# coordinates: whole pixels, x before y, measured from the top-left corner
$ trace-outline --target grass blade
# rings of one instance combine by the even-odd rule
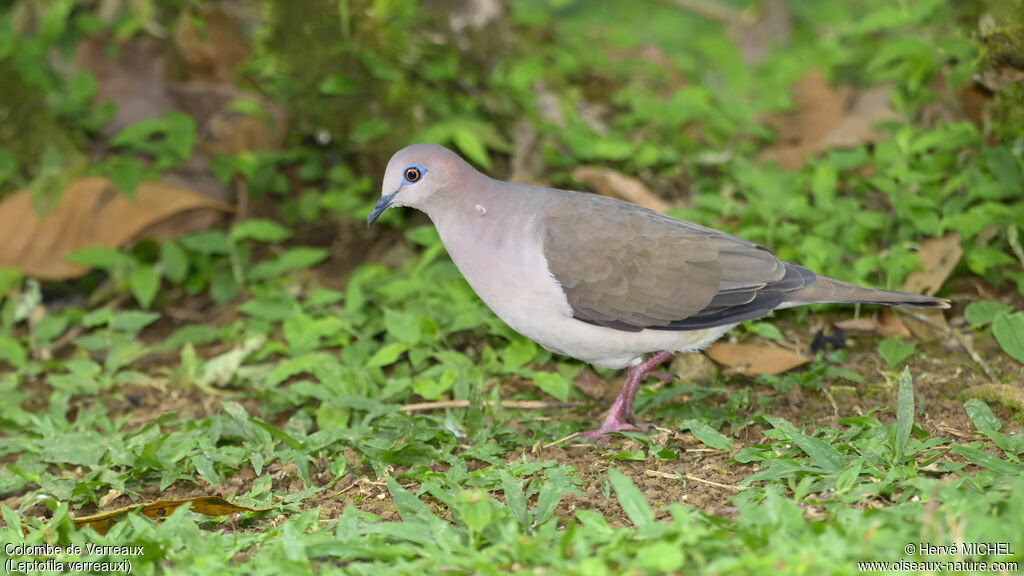
[[[909,367],[906,367],[901,375],[898,389],[896,414],[897,418],[894,440],[894,450],[895,458],[894,463],[902,463],[905,459],[905,449],[911,433],[914,419],[914,404],[913,385]]]

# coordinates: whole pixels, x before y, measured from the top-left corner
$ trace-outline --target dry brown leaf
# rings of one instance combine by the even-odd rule
[[[910,274],[902,287],[904,291],[917,294],[922,293],[934,295],[941,287],[958,263],[963,252],[960,244],[961,238],[955,233],[942,238],[933,238],[925,241],[917,253],[924,269]],[[902,321],[916,339],[927,342],[944,338],[949,330],[945,316],[941,310],[933,309],[915,309],[903,315]]]
[[[236,14],[231,13],[224,4],[195,5],[187,3],[180,12],[173,29],[173,39],[174,47],[188,66],[189,76],[194,80],[204,79],[228,85],[232,84],[235,70],[250,54],[251,48],[242,31],[240,19]]]
[[[96,91],[93,98],[95,103],[116,102],[116,111],[113,119],[105,124],[101,130],[104,137],[111,137],[125,127],[141,120],[160,116],[176,107],[167,89],[167,82],[165,50],[160,40],[147,36],[136,36],[121,43],[115,57],[108,50],[108,41],[104,38],[89,38],[78,43],[76,47],[77,63],[89,71],[96,79]]]
[[[903,291],[915,294],[935,295],[958,264],[963,253],[960,236],[954,233],[941,238],[931,238],[923,242],[918,252],[918,257],[924,270],[918,270],[909,274],[903,286]]]
[[[878,335],[884,338],[898,337],[907,338],[911,337],[911,332],[896,314],[893,313],[891,309],[886,308],[882,310],[876,331]]]
[[[930,308],[917,308],[908,310],[903,316],[902,321],[917,340],[924,342],[934,341],[946,337],[948,326],[944,313],[940,309]]]
[[[845,319],[832,324],[837,328],[849,332],[874,332],[878,327],[878,322],[875,318],[869,317],[861,317],[859,318],[853,318]]]
[[[592,166],[582,166],[573,170],[572,176],[575,180],[583,182],[602,195],[622,199],[659,212],[664,212],[670,207],[669,203],[652,193],[641,181],[607,168]]]
[[[271,509],[276,506],[260,507],[252,507],[233,504],[219,497],[211,496],[204,496],[179,500],[162,500],[147,504],[138,504],[92,515],[73,518],[73,522],[78,530],[88,525],[101,534],[105,534],[115,521],[127,514],[136,511],[149,518],[160,518],[167,517],[178,508],[187,503],[191,503],[191,511],[209,516],[222,516],[249,511],[263,511]]]
[[[734,344],[721,342],[714,344],[705,351],[706,355],[716,362],[733,369],[738,373],[749,376],[754,376],[764,374],[778,374],[807,363],[812,359],[789,350],[765,345],[753,344]]]
[[[100,498],[98,505],[101,508],[108,506],[116,499],[123,495],[121,491],[111,488],[106,495]]]
[[[839,123],[831,128],[817,145],[817,152],[831,148],[851,148],[867,143],[874,143],[884,138],[885,134],[876,130],[875,126],[883,122],[900,120],[900,116],[890,105],[890,86],[884,85],[874,87],[858,95],[852,107]]]
[[[792,89],[794,108],[792,112],[767,117],[763,121],[773,127],[779,137],[779,144],[765,150],[758,158],[762,161],[775,161],[783,168],[794,170],[802,167],[806,157],[830,148],[856,146],[877,141],[885,135],[874,128],[880,122],[900,120],[900,116],[890,107],[889,86],[877,86],[857,95],[853,95],[852,89],[846,86],[831,87],[819,70],[815,69],[808,72]]]
[[[573,383],[586,397],[592,400],[599,400],[605,397],[606,394],[611,386],[609,381],[601,377],[588,367],[584,367],[575,379]]]
[[[774,128],[779,137],[779,144],[764,151],[759,158],[763,161],[774,161],[784,168],[795,170],[803,166],[805,157],[816,149],[819,142],[844,118],[848,89],[844,87],[831,87],[820,70],[812,69],[792,89],[794,104],[794,111],[765,118],[765,122]]]
[[[60,202],[53,210],[41,217],[35,210],[28,190],[22,190],[0,201],[0,267],[16,267],[29,276],[45,280],[62,280],[79,276],[87,270],[64,260],[65,254],[90,246],[119,247],[138,239],[155,225],[177,215],[193,211],[222,213],[231,211],[231,207],[184,188],[153,182],[143,182],[138,186],[133,199],[121,193],[105,178],[89,177],[73,181],[65,191]],[[190,228],[168,231],[180,234],[196,230]]]

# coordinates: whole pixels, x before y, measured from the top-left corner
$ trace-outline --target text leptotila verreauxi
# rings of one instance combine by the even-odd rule
[[[548,349],[599,366],[617,369],[628,367],[627,380],[600,428],[584,436],[592,439],[617,430],[634,429],[632,403],[638,387],[656,367],[677,353],[701,350],[742,321],[762,317],[775,309],[824,302],[856,302],[948,308],[948,301],[932,297],[860,287],[818,275],[804,267],[778,259],[769,250],[754,243],[619,200],[598,195],[498,181],[481,174],[452,151],[434,144],[415,144],[396,153],[387,165],[381,198],[367,218],[369,226],[390,206],[409,206],[428,214],[454,263],[477,294],[511,328]]]

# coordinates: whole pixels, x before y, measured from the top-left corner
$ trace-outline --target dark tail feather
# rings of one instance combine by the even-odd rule
[[[817,303],[864,303],[895,306],[906,306],[944,308],[950,308],[949,300],[929,296],[893,291],[873,289],[855,285],[819,275],[811,286],[789,293],[783,303],[793,306]]]

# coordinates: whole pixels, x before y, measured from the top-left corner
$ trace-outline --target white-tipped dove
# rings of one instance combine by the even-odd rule
[[[390,206],[409,206],[425,212],[433,222],[448,253],[475,292],[510,327],[548,349],[599,366],[617,369],[628,367],[627,380],[600,428],[584,435],[592,440],[617,430],[634,429],[632,403],[639,386],[656,367],[678,353],[701,350],[742,321],[762,317],[775,309],[824,302],[864,303],[949,308],[946,299],[866,288],[817,275],[805,267],[778,259],[768,249],[751,242],[622,201],[598,195],[498,181],[480,173],[453,152],[439,145],[417,144],[398,151],[387,165],[381,198],[367,218],[368,227]]]

